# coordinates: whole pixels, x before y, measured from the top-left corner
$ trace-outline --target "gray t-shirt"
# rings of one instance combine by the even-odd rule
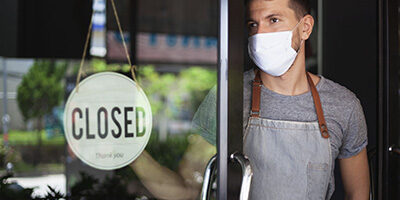
[[[351,157],[358,154],[367,144],[367,128],[363,111],[360,102],[354,93],[342,86],[321,76],[321,78],[316,87],[320,97],[325,119],[327,123],[327,127],[330,134],[331,149],[333,161],[332,164],[336,158],[342,159]],[[318,120],[315,110],[311,92],[293,96],[282,95],[274,92],[262,86],[261,92],[260,113],[260,117],[276,120],[310,122]],[[213,88],[200,106],[193,119],[193,125],[206,140],[215,145],[216,131],[216,89]],[[244,73],[244,105],[243,110],[244,128],[246,127],[250,112],[252,87],[252,81],[255,75],[253,70],[249,70]],[[332,174],[328,191],[328,197],[331,196],[334,190],[334,180],[333,165],[332,169]]]

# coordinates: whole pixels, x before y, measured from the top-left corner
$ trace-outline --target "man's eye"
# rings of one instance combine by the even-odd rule
[[[275,23],[279,22],[279,19],[275,18],[272,18],[270,19],[271,23]]]
[[[257,27],[257,24],[255,23],[250,23],[249,22],[248,27],[251,28]]]

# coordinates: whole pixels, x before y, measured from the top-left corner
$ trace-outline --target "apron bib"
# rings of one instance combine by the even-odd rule
[[[312,94],[318,118],[317,122],[302,122],[286,121],[265,119],[259,117],[259,109],[261,89],[261,81],[259,71],[257,71],[253,86],[251,114],[244,135],[244,153],[249,159],[253,172],[253,176],[250,189],[250,199],[253,200],[322,200],[326,199],[327,191],[331,173],[332,162],[329,135],[323,114],[318,93],[310,77],[307,72],[307,78]]]

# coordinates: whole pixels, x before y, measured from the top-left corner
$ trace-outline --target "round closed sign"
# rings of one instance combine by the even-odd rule
[[[152,117],[151,108],[147,98],[141,88],[137,86],[135,82],[123,75],[112,72],[101,72],[88,77],[79,84],[79,91],[77,92],[75,88],[70,95],[66,104],[64,115],[64,128],[67,141],[71,149],[82,161],[91,166],[98,169],[109,170],[121,168],[129,164],[139,156],[147,144],[150,137],[152,126]]]

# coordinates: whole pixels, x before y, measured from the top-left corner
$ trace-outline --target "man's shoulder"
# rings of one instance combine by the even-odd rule
[[[359,99],[357,98],[356,94],[351,91],[351,90],[340,84],[334,81],[329,79],[322,76],[321,77],[322,83],[320,87],[317,87],[318,90],[320,94],[321,98],[329,99],[343,105],[352,106],[356,103],[359,103]]]
[[[324,105],[328,114],[327,119],[333,120],[339,124],[340,129],[334,129],[336,123],[330,124],[331,128],[331,134],[336,136],[336,140],[341,140],[334,143],[340,144],[339,151],[337,158],[342,159],[351,157],[358,154],[368,143],[367,134],[367,127],[364,114],[360,100],[357,97],[351,90],[342,85],[331,80],[326,79],[321,91],[323,91],[320,99],[326,103],[322,102],[322,107]]]

